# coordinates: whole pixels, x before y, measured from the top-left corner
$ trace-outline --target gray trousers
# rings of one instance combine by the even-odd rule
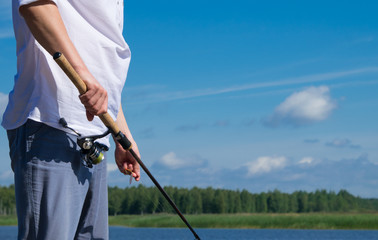
[[[76,137],[59,130],[29,119],[24,125],[16,129],[7,131],[8,135],[12,168],[15,176],[16,201],[18,221],[18,239],[54,239],[58,240],[85,239],[108,239],[108,210],[106,164],[105,160],[92,168],[88,168],[83,165],[76,141]]]

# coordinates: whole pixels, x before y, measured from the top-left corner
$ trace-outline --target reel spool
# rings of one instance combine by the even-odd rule
[[[100,135],[96,135],[84,137],[82,137],[80,133],[79,133],[75,130],[73,128],[69,127],[65,119],[61,118],[58,122],[65,128],[67,128],[74,132],[78,137],[77,139],[77,143],[80,148],[80,152],[84,161],[84,165],[90,168],[92,168],[94,164],[95,165],[100,163],[104,158],[104,157],[103,151],[107,151],[110,149],[105,145],[94,141],[97,139],[102,138],[109,134],[110,132],[109,130],[104,133]]]

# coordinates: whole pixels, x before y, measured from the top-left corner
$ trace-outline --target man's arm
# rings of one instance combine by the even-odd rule
[[[35,39],[52,55],[56,52],[62,52],[86,84],[88,91],[80,96],[80,99],[87,111],[87,118],[91,121],[95,115],[99,115],[107,112],[107,104],[108,96],[106,91],[97,81],[92,75],[87,68],[69,37],[66,29],[58,9],[54,2],[47,0],[40,0],[29,4],[21,6],[19,10]]]
[[[136,182],[140,180],[140,167],[139,165],[129,151],[124,150],[122,146],[115,140],[116,145],[115,156],[116,163],[118,167],[121,172],[125,173],[125,169],[132,171],[131,175],[135,178]],[[140,153],[139,152],[138,147],[132,136],[127,124],[122,108],[122,105],[120,105],[119,112],[116,121],[117,125],[120,129],[126,136],[132,144],[132,148],[136,154],[140,157]]]

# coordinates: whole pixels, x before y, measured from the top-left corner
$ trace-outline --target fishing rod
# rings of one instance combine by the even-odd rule
[[[120,130],[116,123],[108,113],[103,114],[98,116],[104,124],[110,131],[114,137],[117,141],[125,150],[130,152],[131,154],[149,177],[162,194],[193,234],[196,240],[201,240],[197,234],[173,201],[159,183],[154,177],[145,165],[132,148],[132,144],[127,138]],[[68,77],[73,83],[79,91],[80,94],[84,94],[87,90],[87,87],[85,83],[78,74],[73,68],[72,66],[62,53],[56,52],[53,56],[54,59],[60,67],[65,73]]]

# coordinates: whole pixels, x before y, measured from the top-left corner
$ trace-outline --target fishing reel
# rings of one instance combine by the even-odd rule
[[[65,128],[67,128],[74,132],[78,137],[77,139],[77,143],[80,148],[80,152],[84,161],[83,163],[86,167],[91,168],[95,165],[100,163],[104,158],[104,154],[103,153],[104,151],[108,151],[110,149],[105,145],[94,141],[97,139],[102,138],[109,134],[110,132],[109,130],[104,133],[100,135],[96,135],[84,137],[82,137],[80,133],[68,126],[68,125],[64,118],[60,118],[59,123]]]

